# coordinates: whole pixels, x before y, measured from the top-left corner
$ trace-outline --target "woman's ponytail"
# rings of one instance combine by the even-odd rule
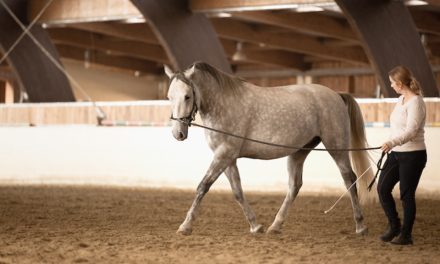
[[[423,96],[423,92],[419,83],[415,78],[411,76],[411,79],[409,87],[411,91],[418,95]]]

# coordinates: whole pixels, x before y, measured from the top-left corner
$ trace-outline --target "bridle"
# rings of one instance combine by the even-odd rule
[[[171,84],[174,79],[177,79],[183,82],[190,87],[191,87],[193,94],[193,104],[192,109],[189,114],[185,117],[177,118],[178,117],[173,117],[173,113],[171,113],[170,119],[182,123],[187,124],[185,125],[191,126],[192,123],[195,119],[198,109],[196,101],[196,96],[194,84],[190,79],[186,78],[184,74],[182,72],[178,72],[171,78],[170,83]]]

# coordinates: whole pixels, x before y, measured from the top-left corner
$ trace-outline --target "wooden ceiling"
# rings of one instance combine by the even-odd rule
[[[329,75],[373,72],[358,35],[350,26],[344,15],[333,1],[311,0],[292,1],[258,0],[254,1],[238,0],[191,0],[188,8],[193,12],[203,13],[211,20],[235,73],[244,76],[280,76],[284,74],[307,73],[311,75],[324,72]],[[83,1],[76,0],[64,1],[54,0],[39,20],[47,29],[62,58],[97,64],[118,69],[132,71],[138,74],[163,74],[163,64],[170,64],[168,56],[156,34],[129,0],[105,0]],[[429,0],[426,5],[413,5],[414,0],[407,3],[432,66],[437,69],[440,64],[440,0]],[[35,0],[30,2],[29,20],[35,18],[46,1]]]

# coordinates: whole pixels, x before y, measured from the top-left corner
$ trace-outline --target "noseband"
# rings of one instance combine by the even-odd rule
[[[190,87],[191,87],[193,94],[193,104],[192,109],[188,116],[180,118],[173,117],[173,113],[171,113],[171,115],[170,119],[178,122],[183,123],[189,126],[191,126],[192,121],[194,121],[198,108],[196,102],[196,96],[195,91],[194,84],[190,79],[186,78],[184,74],[182,72],[178,72],[171,78],[170,83],[170,85],[175,78],[183,82]]]

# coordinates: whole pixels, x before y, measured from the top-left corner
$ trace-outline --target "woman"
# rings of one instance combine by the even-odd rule
[[[390,116],[390,121],[391,133],[390,140],[384,143],[381,148],[383,152],[390,152],[380,176],[377,188],[381,204],[388,219],[389,225],[387,231],[379,238],[383,241],[399,245],[407,245],[413,243],[412,236],[412,230],[416,213],[415,195],[416,189],[427,160],[426,148],[424,140],[424,128],[426,116],[426,110],[420,85],[407,68],[400,66],[393,68],[389,73],[389,77],[392,87],[400,96],[396,105]],[[402,226],[396,209],[395,202],[392,195],[392,191],[397,182],[400,182],[400,200],[402,201],[403,213],[403,224]]]

